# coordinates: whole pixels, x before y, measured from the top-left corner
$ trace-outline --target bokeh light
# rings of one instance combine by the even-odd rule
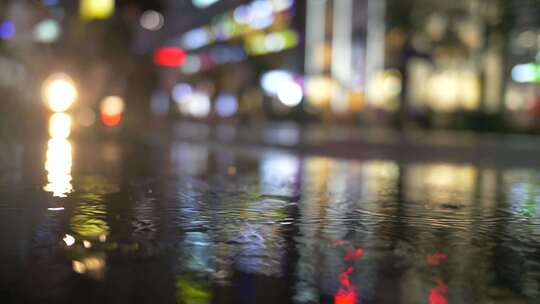
[[[61,29],[59,24],[56,20],[52,19],[47,19],[37,23],[34,29],[34,33],[33,33],[35,41],[43,43],[51,43],[57,41],[61,33]]]
[[[4,21],[0,22],[0,39],[8,40],[14,37],[16,31],[15,26],[13,22],[9,20]]]
[[[202,118],[206,117],[209,113],[211,109],[211,104],[209,94],[203,91],[195,91],[192,93],[187,95],[183,98],[181,103],[177,104],[181,113],[192,116],[196,118]]]
[[[290,82],[285,82],[281,84],[278,90],[277,96],[281,103],[289,107],[293,107],[299,105],[301,102],[303,97],[303,93],[302,89],[299,84],[292,81],[288,81]]]
[[[261,80],[261,85],[266,94],[272,96],[276,96],[281,88],[288,83],[294,81],[293,76],[290,72],[283,70],[273,70],[267,72],[262,75]]]
[[[233,116],[237,111],[238,109],[238,103],[237,98],[233,94],[227,93],[222,93],[216,98],[215,105],[215,109],[217,114],[221,117],[225,118]]]
[[[154,62],[158,65],[166,67],[178,67],[182,65],[185,61],[186,55],[183,49],[175,47],[161,47],[155,51],[154,56]]]
[[[172,96],[173,100],[177,103],[181,103],[185,101],[187,96],[191,95],[193,91],[193,89],[190,84],[184,83],[180,83],[176,85],[175,85],[172,90]]]
[[[157,31],[161,29],[163,27],[164,23],[164,16],[160,13],[156,11],[152,10],[146,10],[141,16],[139,22],[142,28],[143,28],[150,31]]]
[[[43,96],[49,107],[53,112],[62,112],[68,110],[75,101],[78,96],[77,90],[73,82],[69,76],[62,74],[54,74],[49,77],[43,84]]]
[[[113,15],[115,6],[115,0],[81,0],[79,5],[81,19],[85,20],[98,19],[105,19],[110,17]]]
[[[103,99],[100,106],[101,116],[102,121],[106,126],[111,127],[118,125],[121,121],[123,112],[125,108],[125,102],[121,97],[117,96],[108,96]]]

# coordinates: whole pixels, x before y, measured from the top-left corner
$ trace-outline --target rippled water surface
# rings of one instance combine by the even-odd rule
[[[530,168],[478,167],[470,164],[413,162],[404,164],[387,159],[373,160],[342,160],[273,150],[209,146],[175,141],[151,145],[121,144],[113,140],[81,143],[72,140],[53,139],[39,144],[6,144],[0,157],[0,292],[4,303],[338,303],[539,303],[540,297],[540,172]]]

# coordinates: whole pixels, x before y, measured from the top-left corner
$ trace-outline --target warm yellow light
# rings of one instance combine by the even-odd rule
[[[373,76],[370,80],[368,86],[368,99],[371,105],[390,111],[395,111],[400,106],[397,100],[402,89],[402,77],[399,71],[395,70],[384,70],[386,71],[381,71]]]
[[[336,81],[331,78],[323,76],[315,76],[308,79],[306,83],[306,92],[309,102],[313,105],[317,107],[322,107],[326,106],[332,97],[334,93],[338,88]]]
[[[50,192],[56,197],[65,197],[67,193],[70,193],[73,189],[71,184],[72,176],[71,178],[72,156],[72,147],[70,142],[63,138],[53,138],[49,140],[46,156],[45,168],[48,174],[47,177],[48,183],[44,188],[45,191]]]
[[[49,77],[45,82],[43,86],[43,96],[49,107],[52,111],[57,112],[62,112],[67,110],[75,101],[78,95],[77,90],[72,80],[68,76],[61,74],[56,74]]]
[[[52,138],[65,139],[69,137],[71,130],[71,120],[70,116],[64,113],[55,113],[50,117],[49,126],[49,133]]]
[[[451,70],[440,73],[434,74],[430,79],[428,83],[430,90],[428,95],[432,108],[441,112],[451,112],[461,108],[468,110],[475,110],[479,107],[480,99],[480,85],[478,77],[474,72],[461,70]]]
[[[113,15],[114,11],[115,1],[113,0],[80,0],[80,15],[81,19],[85,20],[98,19],[104,19],[108,18]]]
[[[102,115],[103,114],[109,116],[113,116],[121,114],[124,110],[125,106],[124,100],[121,97],[117,96],[109,96],[105,98],[104,98],[102,102],[100,107]]]

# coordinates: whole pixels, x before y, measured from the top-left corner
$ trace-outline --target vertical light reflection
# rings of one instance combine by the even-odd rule
[[[47,172],[47,178],[48,182],[44,189],[46,191],[52,193],[54,197],[64,197],[73,190],[71,183],[72,177],[71,178],[72,156],[72,145],[66,138],[51,138],[48,143],[46,156],[45,169]]]
[[[434,205],[440,205],[452,202],[460,202],[460,204],[468,205],[473,202],[473,196],[476,186],[478,171],[475,167],[467,165],[439,164],[420,164],[418,165],[413,165],[409,168],[407,176],[406,194],[408,199],[419,201],[426,201]]]
[[[64,139],[68,138],[71,132],[71,118],[68,114],[62,113],[55,113],[50,117],[49,124],[49,133],[52,139]]]
[[[297,156],[278,153],[267,153],[262,157],[260,170],[261,178],[261,189],[264,194],[281,195],[294,195],[296,191],[295,188],[298,179],[300,162]]]
[[[302,237],[298,244],[298,251],[299,257],[297,267],[297,282],[295,286],[296,291],[294,298],[296,303],[311,303],[318,302],[322,292],[319,288],[318,268],[328,270],[322,267],[317,253],[319,248],[318,236],[321,232],[319,225],[312,224],[310,225],[298,225],[299,233]],[[300,212],[300,217],[299,221],[303,223],[313,223],[323,217],[328,203],[327,197],[328,185],[333,163],[329,158],[307,158],[302,169],[302,178],[301,182],[302,198],[298,205]]]

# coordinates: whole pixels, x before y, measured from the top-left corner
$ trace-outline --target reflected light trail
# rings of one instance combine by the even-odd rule
[[[353,304],[357,303],[356,300],[356,292],[353,290],[349,290],[342,288],[340,288],[335,296],[334,301],[335,304]]]
[[[60,139],[64,139],[68,138],[71,132],[71,117],[64,113],[55,113],[50,117],[49,124],[49,133],[51,138]]]
[[[48,174],[47,175],[48,183],[44,188],[45,191],[52,193],[54,197],[64,197],[73,190],[71,183],[72,177],[71,178],[72,156],[72,146],[70,142],[63,138],[53,138],[49,140],[46,156],[45,168]]]
[[[363,248],[357,248],[357,249],[349,251],[348,251],[344,257],[344,260],[347,261],[355,261],[362,257],[364,250]]]
[[[446,296],[445,295],[448,289],[447,285],[440,279],[438,279],[437,282],[437,287],[431,289],[430,293],[428,298],[429,304],[447,304],[448,301]]]
[[[49,131],[51,138],[48,142],[46,156],[45,169],[47,173],[47,177],[48,183],[43,189],[48,192],[52,193],[54,197],[64,197],[73,190],[71,183],[72,151],[72,144],[66,139],[69,137],[71,130],[71,117],[64,113],[55,113],[50,117],[49,126]]]
[[[349,267],[346,271],[340,274],[339,280],[342,286],[335,295],[334,300],[334,304],[354,304],[358,302],[356,300],[357,296],[355,288],[351,284],[349,278],[350,274],[354,271],[354,267]]]

